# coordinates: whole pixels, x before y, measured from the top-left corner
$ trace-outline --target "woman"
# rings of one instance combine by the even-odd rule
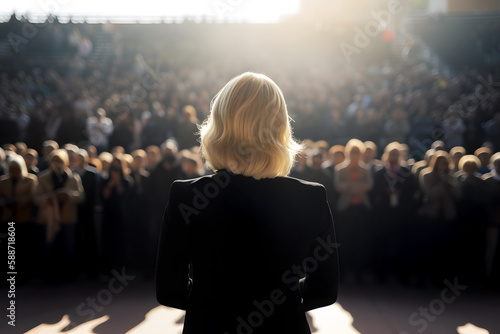
[[[264,74],[244,73],[228,82],[214,99],[211,113],[200,129],[202,154],[216,174],[195,179],[174,182],[170,190],[170,199],[164,215],[157,261],[156,287],[159,304],[186,310],[183,333],[311,333],[304,312],[336,302],[338,277],[336,245],[332,218],[323,186],[287,177],[300,146],[293,140],[284,98],[278,86]]]
[[[59,279],[66,280],[73,278],[75,269],[74,261],[77,215],[77,205],[83,201],[84,197],[83,187],[79,175],[73,173],[69,168],[69,159],[67,151],[63,149],[56,149],[49,156],[49,160],[50,165],[49,169],[41,173],[39,177],[39,184],[37,192],[36,202],[39,208],[38,215],[38,221],[46,226],[46,255],[49,267],[54,269],[48,271],[46,279],[55,280]]]

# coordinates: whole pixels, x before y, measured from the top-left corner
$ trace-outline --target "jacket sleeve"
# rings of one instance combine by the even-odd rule
[[[187,305],[191,282],[189,275],[188,236],[188,228],[187,224],[181,217],[177,198],[179,194],[175,191],[177,184],[173,182],[170,192],[170,199],[165,210],[160,232],[160,236],[156,266],[156,293],[157,301],[161,304],[167,306],[185,310]]]
[[[333,219],[330,208],[326,200],[326,194],[324,194],[320,220],[321,231],[313,243],[306,259],[304,259],[304,264],[308,263],[306,266],[306,278],[301,280],[301,294],[305,311],[322,307],[335,303],[337,296],[339,278],[338,261],[338,254],[337,250],[339,246],[336,242]]]

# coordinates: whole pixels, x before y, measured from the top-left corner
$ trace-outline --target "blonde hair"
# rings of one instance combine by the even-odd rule
[[[253,177],[257,179],[288,175],[292,167],[297,153],[301,150],[302,146],[294,140],[284,97],[279,87],[268,77],[262,74],[246,72],[230,80],[213,99],[210,114],[200,127],[199,132],[201,139],[201,152],[210,168],[214,170],[227,169],[234,173]]]
[[[498,153],[493,154],[490,159],[490,162],[493,166],[497,160],[500,160],[500,152],[496,152]]]
[[[63,163],[65,167],[69,167],[69,159],[68,152],[64,149],[57,149],[53,151],[52,151],[49,156],[49,161],[51,161],[55,158],[53,157],[58,157]]]
[[[448,170],[453,170],[454,166],[454,164],[449,153],[445,151],[439,150],[434,154],[430,160],[429,167],[432,172],[435,172],[435,169],[438,163],[438,160],[447,160]]]
[[[98,158],[101,162],[106,162],[110,164],[112,164],[111,163],[113,159],[113,155],[111,153],[107,152],[103,152],[99,154]]]
[[[466,163],[474,163],[476,166],[476,171],[481,165],[481,163],[478,157],[474,155],[465,155],[459,160],[458,164],[458,168],[463,171]]]
[[[346,159],[350,159],[350,155],[352,150],[356,147],[359,151],[361,155],[363,155],[365,151],[365,146],[363,142],[358,139],[353,138],[355,139],[350,139],[345,146],[344,152],[345,154]]]
[[[134,159],[136,158],[140,158],[146,161],[147,157],[146,151],[145,151],[141,149],[137,149],[133,151],[132,154],[131,154]]]
[[[449,153],[450,153],[451,156],[453,156],[458,153],[464,155],[466,154],[466,151],[464,147],[460,146],[456,146],[452,148]]]
[[[376,144],[372,141],[366,141],[363,143],[365,147],[365,152],[366,150],[366,149],[370,149],[375,152],[377,152],[377,148],[378,149]]]
[[[21,155],[16,154],[12,154],[9,158],[8,164],[9,168],[9,170],[8,174],[10,175],[10,166],[13,165],[17,165],[20,169],[22,177],[24,178],[28,176],[28,172],[27,167],[25,161]]]
[[[389,158],[389,154],[393,151],[398,151],[399,155],[398,156],[398,162],[401,162],[402,158],[401,150],[402,148],[400,143],[396,141],[395,141],[388,144],[387,145],[384,150],[384,152],[381,158],[382,161],[387,162]]]

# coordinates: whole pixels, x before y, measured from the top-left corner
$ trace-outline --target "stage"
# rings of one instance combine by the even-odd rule
[[[353,333],[384,334],[409,334],[418,333],[435,334],[454,333],[467,334],[500,333],[500,322],[498,318],[500,311],[500,292],[478,287],[470,287],[451,280],[444,283],[442,287],[428,286],[422,288],[406,287],[393,283],[383,285],[373,284],[344,284],[340,286],[338,302],[332,306],[310,311],[309,318],[312,332],[318,334],[349,334]],[[130,334],[181,333],[185,312],[158,305],[155,298],[153,282],[135,277],[128,274],[117,279],[111,277],[97,281],[80,280],[72,283],[50,285],[40,282],[32,282],[18,287],[16,297],[16,327],[7,326],[7,320],[1,325],[2,333],[50,334],[63,332],[75,334],[97,333]]]

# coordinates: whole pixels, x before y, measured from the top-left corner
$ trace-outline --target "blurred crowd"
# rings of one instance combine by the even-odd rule
[[[431,280],[437,284],[445,278],[459,276],[462,281],[470,284],[487,283],[499,278],[500,270],[499,236],[500,218],[500,153],[493,153],[491,147],[482,146],[470,154],[460,145],[447,151],[443,141],[435,141],[420,162],[408,157],[408,145],[393,141],[385,147],[379,160],[377,144],[352,138],[346,145],[329,146],[326,141],[304,140],[305,148],[290,176],[323,184],[327,190],[328,200],[334,216],[338,241],[341,245],[340,253],[343,279],[362,281],[373,278],[383,282],[394,278],[404,283],[423,284]],[[175,139],[168,139],[159,146],[153,145],[127,153],[121,145],[100,153],[94,145],[82,148],[70,143],[61,147],[53,140],[44,141],[41,157],[24,143],[5,144],[0,151],[0,207],[2,222],[16,222],[17,260],[20,277],[27,278],[40,276],[51,281],[70,280],[82,274],[94,279],[107,274],[113,269],[124,266],[147,278],[152,276],[160,224],[171,184],[174,180],[193,178],[212,173],[201,162],[198,145],[181,151]]]
[[[403,283],[422,285],[429,281],[439,285],[446,279],[457,277],[468,284],[491,283],[498,279],[500,259],[499,234],[500,220],[500,153],[493,153],[490,146],[483,146],[470,153],[461,146],[456,146],[448,151],[443,141],[435,141],[425,153],[424,159],[417,161],[408,157],[408,145],[391,141],[380,153],[375,142],[352,139],[345,145],[335,145],[331,147],[324,141],[306,141],[307,147],[290,175],[306,180],[318,182],[325,186],[335,222],[341,267],[341,278],[361,282],[374,279],[381,282],[395,279]]]
[[[0,74],[0,187],[2,221],[16,221],[20,270],[27,278],[42,273],[50,279],[71,279],[81,272],[95,278],[123,265],[151,277],[160,223],[172,181],[208,174],[200,157],[196,133],[198,124],[209,114],[211,99],[228,79],[248,69],[267,74],[283,89],[295,135],[307,145],[291,175],[325,184],[337,227],[343,273],[361,280],[368,274],[382,281],[394,276],[403,281],[435,279],[458,273],[471,281],[499,278],[498,231],[500,226],[499,199],[500,103],[499,85],[491,74],[463,68],[447,78],[421,62],[381,53],[371,59],[349,64],[334,43],[325,43],[327,35],[278,26],[263,27],[181,24],[155,26],[70,24],[54,22],[39,29],[39,33],[21,46],[13,66]],[[9,29],[22,26],[23,22],[9,22]]]

